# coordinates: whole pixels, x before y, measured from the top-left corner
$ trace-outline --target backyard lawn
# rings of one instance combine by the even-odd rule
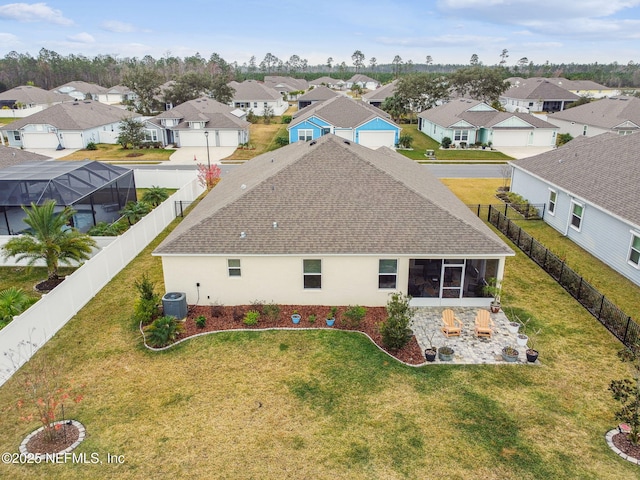
[[[251,149],[245,149],[239,148],[230,156],[224,159],[223,163],[230,161],[245,161],[263,153],[279,148],[275,141],[278,136],[284,136],[288,139],[288,134],[285,124],[280,123],[280,117],[276,117],[273,122],[267,125],[263,123],[255,123],[250,125],[250,139]]]
[[[118,144],[114,145],[110,144],[97,144],[97,150],[90,150],[82,149],[61,158],[60,160],[112,160],[138,162],[141,161],[166,161],[176,151],[169,149],[124,149]]]
[[[542,365],[431,365],[415,369],[397,364],[360,335],[336,331],[228,332],[196,338],[164,353],[152,353],[142,348],[140,334],[130,317],[135,299],[134,282],[144,270],[162,291],[160,259],[149,255],[166,231],[124,269],[36,355],[64,359],[63,378],[85,385],[83,402],[66,405],[66,417],[79,420],[87,427],[87,438],[74,452],[99,455],[102,464],[78,464],[0,465],[0,478],[108,479],[113,478],[346,479],[454,478],[463,479],[605,479],[638,478],[638,467],[617,457],[607,446],[603,435],[617,423],[612,413],[617,407],[607,389],[609,381],[629,374],[615,354],[621,345],[545,273],[521,253],[507,260],[504,303],[535,314],[535,326],[543,329],[538,346]],[[21,413],[9,408],[24,396],[19,386],[25,372],[20,371],[0,389],[0,450],[15,453],[22,439],[39,424],[19,420]],[[470,192],[468,180],[447,180],[447,184],[464,198],[465,203],[484,203],[501,180]],[[122,455],[123,463],[107,463],[107,454]]]

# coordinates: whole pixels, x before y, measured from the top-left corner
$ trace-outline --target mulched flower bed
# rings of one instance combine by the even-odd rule
[[[40,431],[30,439],[26,445],[26,448],[29,453],[49,454],[61,452],[72,445],[79,439],[79,430],[74,424],[61,424],[59,429],[53,431],[53,437],[50,441],[47,437],[45,430]]]
[[[628,438],[626,433],[618,433],[612,436],[612,440],[613,444],[621,451],[625,454],[632,458],[640,460],[640,446],[634,446]]]
[[[35,285],[35,289],[39,292],[44,293],[48,292],[52,290],[57,286],[61,284],[65,279],[65,277],[59,277],[57,278],[53,278],[45,280]]]
[[[366,333],[380,347],[399,360],[411,365],[419,365],[425,363],[425,358],[414,335],[406,346],[396,351],[388,351],[382,344],[378,324],[387,318],[386,307],[367,307],[365,317],[357,328],[351,328],[346,322],[342,314],[348,307],[338,307],[337,319],[333,327],[327,327],[325,320],[330,309],[328,306],[284,305],[279,305],[280,311],[278,318],[274,319],[263,313],[264,306],[258,305],[229,306],[190,306],[188,316],[184,324],[185,328],[178,338],[178,340],[209,331],[237,329],[292,328],[331,328],[343,330],[356,330]],[[248,326],[243,323],[244,315],[250,310],[256,310],[262,313],[256,326]],[[202,315],[206,318],[205,328],[198,327],[195,323],[195,318]],[[291,317],[295,309],[302,318],[299,324],[293,324]],[[313,324],[308,321],[311,314],[316,314],[316,319]]]

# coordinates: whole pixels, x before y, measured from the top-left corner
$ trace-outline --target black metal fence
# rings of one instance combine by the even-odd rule
[[[548,249],[523,229],[513,222],[514,218],[522,219],[523,215],[515,213],[511,206],[485,206],[470,206],[475,212],[486,219],[512,241],[519,248],[561,285],[568,292],[626,346],[634,346],[640,339],[640,325],[609,300],[583,278],[566,265],[564,261]],[[486,217],[480,214],[486,213]]]
[[[187,208],[194,202],[192,201],[175,201],[174,204],[175,217],[184,217],[184,213]]]

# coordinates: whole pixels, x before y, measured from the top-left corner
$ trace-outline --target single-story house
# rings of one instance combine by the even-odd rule
[[[345,87],[349,89],[356,85],[363,89],[369,90],[373,90],[377,89],[381,85],[379,81],[373,79],[363,74],[356,74],[346,81]]]
[[[180,147],[202,147],[207,146],[207,141],[210,147],[225,146],[236,146],[249,142],[249,128],[250,124],[246,119],[246,112],[230,107],[206,96],[195,100],[188,101],[145,121],[145,130],[147,141],[160,142],[164,145],[174,144]]]
[[[362,101],[374,106],[380,108],[383,102],[389,97],[393,96],[395,92],[396,86],[399,80],[395,80],[390,83],[383,86],[375,90],[366,93],[362,95]]]
[[[534,77],[537,79],[543,79],[579,96],[597,99],[607,97],[620,95],[622,93],[620,89],[606,86],[590,80],[571,80],[561,77]],[[526,79],[519,77],[511,77],[506,80],[513,85],[533,80],[533,78]]]
[[[33,163],[46,161],[51,159],[49,157],[17,148],[9,147],[2,145],[0,148],[0,169],[26,163]]]
[[[640,210],[638,206],[638,186],[640,182],[640,171],[637,153],[640,149],[640,135],[630,135],[620,136],[611,132],[594,137],[578,137],[559,148],[545,153],[511,162],[512,170],[511,189],[534,204],[546,204],[544,211],[544,221],[587,251],[636,284],[640,286]]]
[[[72,101],[72,99],[65,95],[45,90],[38,87],[28,86],[19,86],[0,93],[0,116],[5,117],[23,118],[32,114],[43,110],[53,105],[65,102]]]
[[[283,97],[289,100],[297,100],[300,95],[301,94],[296,92],[304,92],[309,88],[309,84],[306,79],[299,79],[291,77],[277,76],[270,76],[268,75],[264,77],[264,82],[265,86],[272,88],[279,92]]]
[[[313,88],[320,86],[325,86],[331,88],[341,88],[338,86],[338,82],[342,82],[341,85],[344,85],[344,81],[327,76],[323,76],[309,82],[309,86]]]
[[[559,86],[545,78],[528,78],[524,79],[514,80],[510,88],[499,97],[500,102],[508,112],[520,112],[524,113],[539,112],[555,112],[563,110],[570,104],[580,99],[580,96],[566,89]]]
[[[640,131],[640,98],[625,96],[605,98],[548,115],[547,121],[559,127],[559,133],[570,133],[574,138],[580,136],[594,136],[609,132],[624,135]]]
[[[24,163],[0,169],[0,235],[19,234],[30,227],[22,220],[27,216],[21,206],[29,206],[32,202],[39,206],[50,200],[55,200],[57,208],[61,210],[66,206],[72,207],[76,212],[72,217],[73,225],[84,233],[100,221],[108,223],[115,221],[120,217],[120,210],[130,201],[136,201],[136,190],[134,176],[131,169],[94,161],[77,161],[71,162],[49,161],[48,162]]]
[[[294,114],[292,122],[288,126],[290,143],[313,140],[330,133],[359,144],[372,148],[383,146],[394,148],[399,140],[401,127],[394,123],[389,114],[377,108],[365,103],[356,101],[343,95],[339,95],[323,102],[313,104]]]
[[[456,146],[466,146],[478,143],[485,144],[491,144],[496,147],[555,146],[558,127],[533,115],[513,112],[500,112],[482,101],[460,98],[424,111],[418,114],[419,130],[435,140],[441,143],[444,137],[449,137]]]
[[[340,94],[329,88],[325,86],[319,86],[314,88],[297,98],[298,104],[298,110],[302,110],[312,104],[324,101],[337,96]]]
[[[137,100],[138,97],[129,87],[122,85],[116,85],[112,87],[105,90],[107,91],[98,94],[98,100],[99,102],[111,105],[116,104],[123,104],[124,102]]]
[[[89,100],[100,101],[100,95],[105,95],[108,89],[99,85],[82,81],[72,81],[51,90],[54,92],[65,94],[76,100]]]
[[[275,116],[281,116],[288,108],[288,103],[278,91],[261,83],[254,80],[247,80],[240,83],[235,81],[229,82],[229,86],[235,90],[230,106],[241,109],[247,112],[251,111],[258,116],[263,116],[265,108],[271,107]]]
[[[154,250],[153,255],[161,257],[166,291],[184,292],[188,303],[238,305],[261,299],[281,304],[383,306],[392,291],[412,294],[412,305],[488,306],[491,299],[483,297],[483,283],[491,278],[502,279],[506,257],[515,255],[511,249],[426,168],[389,149],[372,150],[330,134],[310,143],[298,142],[258,156],[230,172]]]
[[[138,117],[138,114],[90,100],[76,102],[72,101],[54,105],[42,111],[0,127],[0,132],[6,133],[8,140],[9,146],[36,149],[85,148],[89,142],[116,144],[120,129],[119,124],[125,118]]]

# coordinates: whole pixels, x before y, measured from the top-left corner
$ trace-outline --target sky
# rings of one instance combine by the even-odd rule
[[[507,65],[516,65],[522,57],[536,63],[640,63],[640,0],[360,0],[319,2],[246,0],[124,1],[93,2],[70,0],[33,3],[0,3],[0,58],[12,51],[37,56],[42,47],[62,55],[111,55],[119,58],[152,56],[157,59],[166,56],[186,57],[197,53],[206,58],[216,52],[229,62],[237,61],[240,66],[255,55],[258,65],[268,52],[285,61],[293,54],[308,60],[310,65],[325,64],[330,56],[337,65],[343,61],[349,66],[353,65],[352,55],[357,49],[364,54],[366,66],[374,56],[378,64],[391,62],[397,54],[404,62],[423,63],[429,55],[435,64],[468,64],[474,53],[483,65],[497,65],[504,48],[508,51]]]

